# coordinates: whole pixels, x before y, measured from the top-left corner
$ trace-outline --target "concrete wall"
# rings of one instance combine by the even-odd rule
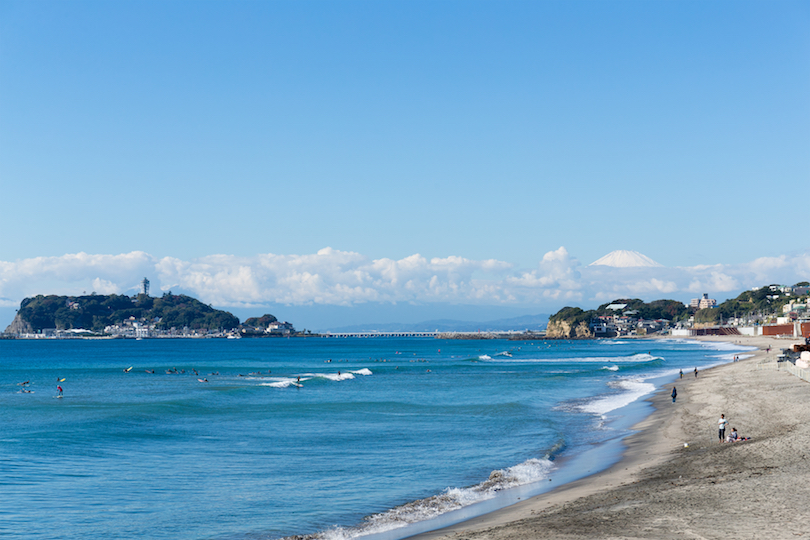
[[[798,368],[790,362],[785,361],[783,362],[774,362],[762,363],[757,365],[757,369],[776,369],[780,371],[785,371],[805,381],[810,382],[810,370]]]

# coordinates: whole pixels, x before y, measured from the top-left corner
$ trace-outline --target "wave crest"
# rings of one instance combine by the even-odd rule
[[[448,488],[440,494],[396,507],[384,512],[367,516],[361,524],[355,527],[337,527],[304,537],[305,540],[348,540],[367,535],[380,533],[434,518],[446,513],[495,497],[499,491],[546,479],[553,466],[551,460],[533,458],[512,467],[493,471],[486,480],[474,486],[463,488]]]

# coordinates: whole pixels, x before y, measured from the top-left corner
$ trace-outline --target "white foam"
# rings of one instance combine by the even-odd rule
[[[261,383],[260,386],[266,386],[276,388],[286,388],[290,386],[298,386],[298,382],[297,379],[289,378],[275,378],[272,382]],[[302,382],[308,379],[301,379],[301,383]]]
[[[367,535],[380,533],[434,518],[442,514],[468,506],[484,500],[494,498],[499,491],[546,479],[553,466],[549,459],[531,459],[507,469],[493,471],[487,480],[477,485],[465,488],[447,488],[443,493],[396,507],[384,512],[366,517],[363,523],[355,527],[347,528],[336,527],[316,534],[311,537],[321,540],[349,540]]]
[[[322,378],[337,382],[356,378],[352,372],[344,372],[342,371],[337,373],[308,373],[304,375],[313,378]]]
[[[629,378],[609,383],[609,386],[623,390],[622,392],[597,398],[579,407],[583,412],[604,415],[613,410],[626,406],[640,398],[651,393],[655,390],[655,385],[638,378]]]
[[[575,357],[569,358],[522,358],[518,359],[506,357],[499,357],[495,359],[488,358],[484,358],[485,355],[480,356],[479,359],[486,360],[496,363],[535,363],[539,364],[550,363],[569,363],[573,364],[582,363],[641,363],[664,359],[660,356],[656,356],[645,353],[640,353],[629,356],[609,357],[585,357],[579,358]]]
[[[493,359],[489,356],[484,354],[485,355],[481,355],[477,358],[480,360],[489,360]]]
[[[362,368],[362,369],[350,372],[357,375],[369,376],[373,373],[367,368]]]
[[[620,367],[616,366],[605,366],[600,369],[612,371],[618,371]]]
[[[724,351],[730,351],[734,350],[739,351],[752,351],[757,349],[757,347],[735,343],[731,343],[723,341],[699,341],[684,339],[674,339],[666,339],[661,341],[681,345],[689,345],[696,346],[713,350]]]

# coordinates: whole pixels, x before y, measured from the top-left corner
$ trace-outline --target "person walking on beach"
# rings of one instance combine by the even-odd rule
[[[683,371],[681,368],[679,371],[680,378],[682,379],[683,377]]]
[[[725,438],[725,430],[728,422],[722,413],[718,422],[718,426],[719,442],[724,442]]]
[[[675,387],[673,387],[671,395],[672,399],[673,404],[674,403],[676,402],[677,392]]]
[[[697,367],[695,367],[694,371],[694,375],[696,379],[698,376],[698,371]]]

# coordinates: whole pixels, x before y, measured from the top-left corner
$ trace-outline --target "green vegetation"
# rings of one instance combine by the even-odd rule
[[[72,297],[51,295],[24,299],[18,312],[20,318],[29,323],[35,332],[53,327],[61,330],[82,328],[98,332],[103,331],[106,326],[121,324],[124,320],[132,318],[136,320],[145,319],[160,329],[182,328],[215,330],[236,328],[239,324],[239,320],[229,312],[217,310],[189,296],[168,294],[156,298],[141,294],[134,297],[122,295],[89,295]]]
[[[549,318],[549,327],[570,335],[575,328],[583,324],[587,325],[597,316],[629,314],[633,317],[648,320],[666,319],[673,322],[686,319],[692,314],[695,323],[706,324],[718,324],[729,319],[741,317],[749,317],[755,320],[781,314],[783,306],[799,297],[781,291],[781,286],[775,284],[743,292],[737,297],[726,301],[713,308],[695,310],[686,307],[683,303],[673,300],[658,300],[646,303],[639,299],[618,299],[600,306],[596,309],[584,311],[575,307],[565,307]],[[611,304],[627,304],[620,310],[611,310],[606,307]],[[810,283],[802,281],[792,287],[809,287]]]
[[[719,323],[719,319],[721,314],[720,310],[716,308],[706,308],[697,310],[694,314],[694,322],[702,324],[712,324]]]
[[[566,307],[550,317],[549,322],[567,322],[572,328],[582,322],[589,323],[594,317],[608,315],[620,315],[625,312],[636,312],[633,317],[649,320],[656,320],[663,319],[672,321],[684,318],[688,312],[686,306],[681,302],[673,300],[658,300],[648,303],[638,299],[619,299],[600,305],[597,309],[584,311],[575,307]],[[627,304],[620,310],[606,309],[610,304]]]
[[[744,291],[737,297],[726,301],[718,305],[717,309],[724,319],[756,315],[763,316],[781,312],[782,306],[798,297],[781,292],[778,285],[768,285],[755,290]],[[801,282],[794,285],[798,287],[805,286],[806,282]]]
[[[274,322],[277,322],[277,318],[274,316],[269,314],[265,314],[261,317],[251,317],[244,321],[243,325],[244,327],[259,328],[267,328],[268,325]]]
[[[572,328],[582,322],[589,324],[591,320],[595,315],[595,310],[583,311],[582,309],[575,307],[565,307],[549,318],[549,323],[560,322],[567,322]]]

